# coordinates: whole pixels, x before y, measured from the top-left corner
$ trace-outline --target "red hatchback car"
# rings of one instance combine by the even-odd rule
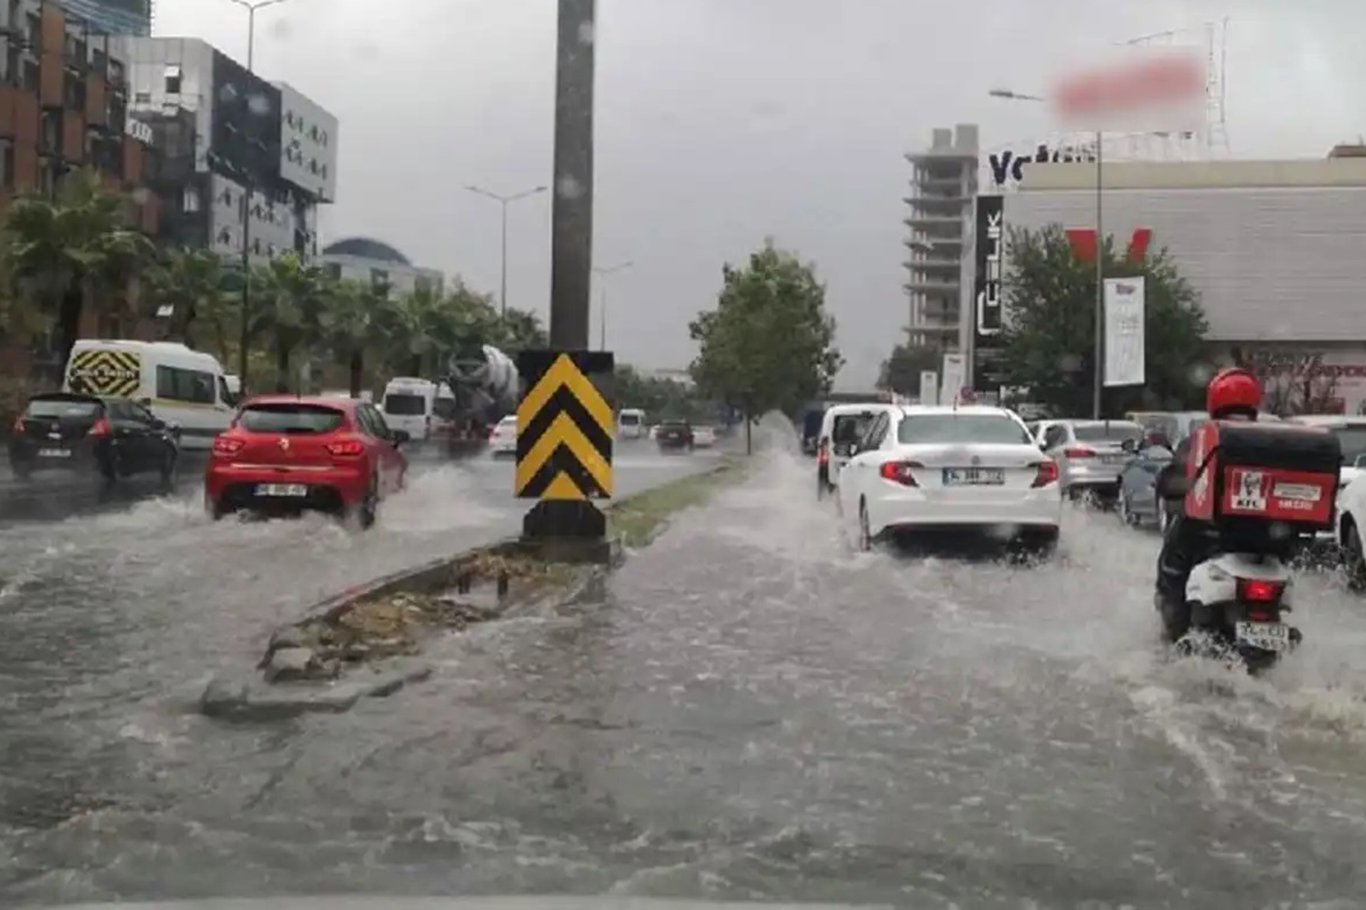
[[[398,447],[409,438],[406,432],[389,429],[379,409],[366,402],[349,399],[283,395],[260,395],[244,401],[229,429],[214,439],[206,474],[206,504],[215,519],[237,510],[268,511],[325,511],[356,516],[362,528],[373,524],[380,499],[404,487],[407,459]]]

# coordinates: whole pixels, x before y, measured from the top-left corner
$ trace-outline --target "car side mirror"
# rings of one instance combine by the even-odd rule
[[[392,431],[392,440],[395,447],[411,441],[411,434],[405,430],[397,429]]]

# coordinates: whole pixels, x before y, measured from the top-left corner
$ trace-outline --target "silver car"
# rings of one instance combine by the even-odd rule
[[[1144,435],[1144,428],[1136,422],[1125,420],[1064,420],[1049,423],[1044,430],[1040,448],[1058,464],[1062,488],[1067,495],[1073,498],[1089,495],[1109,500],[1116,499],[1119,487],[1119,475],[1132,456],[1124,448],[1125,440],[1133,440],[1135,447]]]

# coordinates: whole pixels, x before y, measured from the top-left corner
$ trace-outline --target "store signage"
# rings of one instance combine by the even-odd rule
[[[1051,150],[1046,144],[1039,144],[1033,154],[1027,153],[1019,154],[1009,150],[989,155],[988,160],[993,184],[998,187],[1020,182],[1023,178],[1025,166],[1030,163],[1095,162],[1094,150],[1069,147]]]
[[[975,253],[976,257],[975,308],[976,334],[979,339],[999,334],[1003,326],[1001,295],[1004,244],[1003,197],[997,196],[979,196],[976,201],[977,215]]]
[[[1065,232],[1075,258],[1081,262],[1094,262],[1097,255],[1097,233],[1095,229],[1067,229]],[[1131,235],[1125,258],[1129,264],[1140,264],[1144,261],[1151,241],[1152,231],[1148,228],[1136,228]]]

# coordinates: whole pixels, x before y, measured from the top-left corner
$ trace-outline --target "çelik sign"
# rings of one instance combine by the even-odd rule
[[[978,340],[1000,334],[1003,324],[1001,293],[1004,247],[1003,196],[978,196],[976,203],[976,242],[975,247],[976,269],[975,294],[975,329]]]
[[[1145,362],[1146,353],[1145,336],[1145,282],[1143,277],[1104,279],[1105,331],[1105,356],[1104,383],[1105,387],[1141,385],[1146,383]]]

